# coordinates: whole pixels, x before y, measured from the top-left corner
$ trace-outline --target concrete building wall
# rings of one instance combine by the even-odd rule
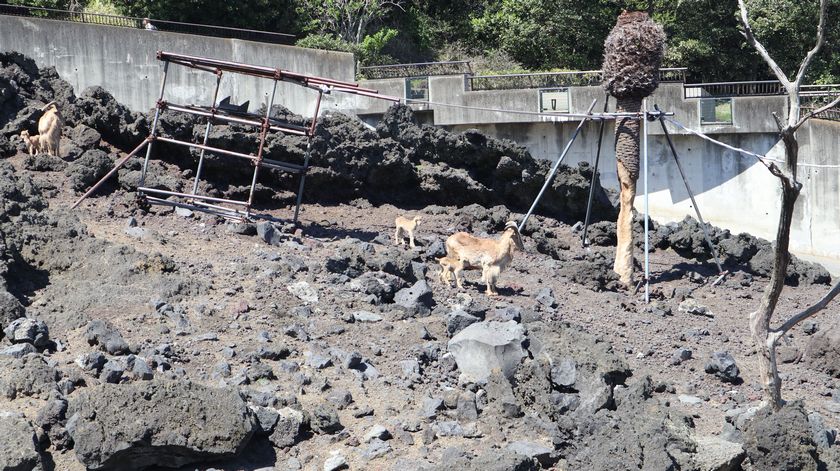
[[[0,49],[17,51],[33,58],[40,67],[54,66],[62,77],[74,86],[76,95],[89,86],[99,85],[111,92],[116,99],[133,110],[144,112],[152,108],[159,94],[163,65],[155,58],[158,50],[281,68],[297,72],[348,81],[354,80],[354,60],[351,54],[325,51],[223,38],[201,37],[177,33],[95,25],[40,19],[0,16]],[[167,80],[166,99],[181,104],[210,104],[215,83],[215,75],[171,64]],[[222,79],[219,97],[231,96],[234,104],[250,100],[252,111],[269,100],[272,84],[269,80],[226,73]],[[313,112],[316,93],[291,84],[279,83],[275,101],[299,113],[309,114]]]

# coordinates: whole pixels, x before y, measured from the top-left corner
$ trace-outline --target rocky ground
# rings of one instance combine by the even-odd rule
[[[340,114],[324,119],[315,144],[314,167],[299,228],[288,225],[291,179],[267,172],[258,193],[260,209],[278,222],[228,223],[214,216],[160,207],[139,208],[132,190],[140,169],[134,161],[103,192],[71,212],[70,204],[146,133],[148,118],[126,111],[101,88],[75,95],[51,70],[39,70],[24,57],[0,54],[0,278],[0,468],[11,469],[248,469],[657,469],[839,469],[840,453],[834,443],[840,422],[840,323],[835,306],[794,330],[780,349],[784,397],[792,401],[779,415],[760,409],[756,351],[748,337],[747,319],[767,283],[770,244],[753,237],[712,230],[731,275],[719,287],[696,221],[653,227],[652,304],[619,287],[610,269],[615,225],[602,221],[591,228],[591,248],[580,247],[580,225],[589,169],[563,169],[540,212],[523,230],[526,248],[501,277],[499,297],[489,298],[474,271],[464,292],[439,281],[436,260],[448,235],[458,230],[495,236],[509,219],[519,219],[547,169],[514,144],[474,133],[456,134],[414,124],[407,108],[394,107],[375,131]],[[34,131],[41,103],[59,97],[66,117],[62,157],[28,156],[14,136],[26,128]],[[820,266],[795,261],[777,312],[789,315],[825,294],[831,277]],[[163,147],[149,177],[152,186],[177,190],[189,185],[195,155]],[[210,161],[204,193],[240,197],[248,176],[224,171],[223,161]],[[404,214],[423,215],[416,249],[392,245],[393,218]],[[300,158],[303,142],[277,134],[268,149],[279,160]],[[254,138],[241,129],[218,125],[213,142],[240,149]],[[162,128],[170,135],[187,138],[203,131],[203,125],[167,115]],[[599,217],[609,219],[613,214],[608,195],[599,189]],[[297,120],[278,108],[276,116]]]

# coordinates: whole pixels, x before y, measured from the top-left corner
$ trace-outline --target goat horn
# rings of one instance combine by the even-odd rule
[[[52,105],[56,105],[56,102],[54,101],[52,101],[44,105],[41,109],[41,111],[45,111],[47,109]]]

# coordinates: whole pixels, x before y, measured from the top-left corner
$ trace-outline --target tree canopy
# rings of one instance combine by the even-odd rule
[[[234,2],[223,0],[8,0],[13,4],[26,4],[56,8],[80,7],[140,17],[264,30],[295,34],[305,46],[356,51],[362,64],[467,59],[475,61],[480,71],[533,70],[587,70],[600,68],[606,36],[621,10],[644,10],[665,29],[668,39],[664,65],[688,67],[691,81],[761,80],[773,76],[739,31],[736,0],[241,0]],[[816,26],[818,0],[747,0],[754,31],[785,70],[792,71],[810,47]],[[826,44],[810,70],[807,83],[840,82],[840,0],[829,0]]]

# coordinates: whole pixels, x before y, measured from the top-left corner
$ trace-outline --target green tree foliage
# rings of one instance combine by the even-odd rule
[[[72,7],[75,2],[72,0],[10,0],[1,3],[6,3],[11,5],[30,6],[42,8],[46,8],[68,10]]]
[[[393,63],[394,59],[383,53],[386,44],[392,39],[397,36],[397,31],[390,28],[385,28],[371,35],[366,36],[359,45],[351,43],[331,34],[311,34],[297,41],[296,45],[303,47],[354,53],[357,57],[358,62],[360,66],[376,65],[386,63]]]
[[[402,0],[301,0],[298,11],[307,22],[305,29],[321,34],[333,34],[345,41],[355,44],[359,44],[363,42],[374,23],[387,15],[392,9],[403,10]]]
[[[298,32],[298,20],[295,9],[301,0],[239,0],[235,1],[219,0],[113,0],[112,3],[121,11],[130,16],[184,22],[253,29],[275,32],[294,34]]]
[[[815,0],[747,0],[752,27],[758,39],[763,43],[779,66],[790,76],[794,76],[803,58],[814,45],[817,27],[819,2]],[[840,82],[840,0],[831,0],[828,5],[826,27],[826,43],[810,69],[805,82]],[[762,75],[769,76],[770,72],[764,63],[760,62]]]
[[[397,29],[382,27],[381,22],[392,10],[404,11],[401,0],[301,0],[301,6],[297,9],[305,23],[304,29],[312,33],[296,43],[302,46],[352,52],[356,54],[359,66],[374,65],[393,62],[395,60],[383,52],[387,44],[398,35]],[[370,33],[374,28],[379,30]]]
[[[246,28],[294,34],[302,37],[301,44],[315,47],[356,52],[362,64],[468,59],[478,65],[475,69],[508,70],[598,69],[602,63],[604,39],[622,10],[643,10],[666,29],[668,41],[664,66],[688,67],[690,81],[713,81],[773,79],[768,69],[739,33],[735,0],[241,0],[234,2],[223,0],[9,0],[5,3],[64,9],[81,9],[157,19]],[[755,32],[786,72],[793,71],[813,44],[818,0],[747,0]],[[829,0],[826,45],[809,71],[808,83],[840,82],[840,0]]]
[[[596,0],[503,0],[496,8],[486,10],[483,15],[472,19],[471,23],[476,39],[490,49],[500,48],[528,68],[539,69],[561,68],[568,69],[597,69],[602,57],[604,39],[615,21],[617,9],[611,2]]]

